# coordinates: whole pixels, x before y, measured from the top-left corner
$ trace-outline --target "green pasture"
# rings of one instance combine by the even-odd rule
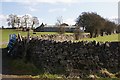
[[[86,38],[79,40],[82,41],[91,41],[104,42],[115,42],[120,41],[120,34],[114,34],[110,35],[100,36],[99,37],[93,38]]]

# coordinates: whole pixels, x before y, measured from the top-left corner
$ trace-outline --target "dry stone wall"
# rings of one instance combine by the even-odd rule
[[[32,38],[27,45],[26,52],[26,60],[33,62],[36,66],[44,72],[52,73],[53,74],[62,74],[67,75],[65,76],[71,75],[74,73],[75,75],[79,75],[81,77],[95,72],[96,73],[100,71],[100,70],[104,68],[113,73],[120,71],[120,42],[110,42],[102,43],[94,41],[90,42],[72,42],[70,41],[58,42],[51,40],[44,40],[36,38]],[[16,56],[19,56],[24,55],[26,39],[16,43]]]
[[[47,34],[43,35],[39,35],[39,39],[46,40],[53,40],[59,42],[68,41],[75,40],[75,35],[73,34]],[[81,34],[80,36],[80,40],[82,38],[88,38],[89,36],[89,34]]]

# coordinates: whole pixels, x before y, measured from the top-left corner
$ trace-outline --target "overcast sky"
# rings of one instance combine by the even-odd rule
[[[6,20],[7,15],[11,14],[15,14],[21,16],[26,14],[38,17],[40,21],[41,24],[42,22],[48,24],[55,24],[58,17],[62,16],[63,20],[63,22],[65,22],[69,24],[75,24],[75,21],[78,16],[83,12],[95,12],[102,16],[102,17],[110,19],[113,19],[118,17],[118,1],[120,0],[100,0],[102,1],[95,0],[89,1],[91,0],[21,0],[21,2],[14,0],[2,0],[4,1],[0,1],[0,26],[4,25],[5,27],[7,24],[5,20]]]

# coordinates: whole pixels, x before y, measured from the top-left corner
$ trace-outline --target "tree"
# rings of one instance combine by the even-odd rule
[[[81,28],[77,25],[74,32],[75,38],[75,40],[79,40],[81,32],[80,29]]]
[[[38,26],[39,25],[39,21],[37,17],[33,17],[29,15],[25,15],[21,17],[18,17],[18,16],[14,14],[10,14],[7,19],[8,25],[8,26],[12,26],[12,28],[20,28],[25,29],[30,28],[28,29],[32,28],[33,30],[34,26]]]
[[[58,33],[61,34],[65,33],[65,26],[63,25],[63,21],[62,17],[63,16],[59,17],[58,16],[56,25],[58,28]]]
[[[18,28],[20,28],[20,22],[21,24],[20,20],[20,17],[16,17],[16,23]]]
[[[28,22],[30,18],[30,16],[29,15],[25,15],[21,18],[23,18],[23,23],[26,28],[28,28]]]
[[[61,16],[57,18],[57,24],[61,25],[63,22],[62,16]]]
[[[78,26],[82,26],[85,31],[85,32],[89,32],[90,33],[90,37],[96,37],[100,35],[103,36],[103,33],[106,32],[108,34],[114,33],[115,30],[116,32],[116,24],[115,23],[110,21],[106,19],[105,19],[96,13],[91,12],[93,13],[91,13],[87,12],[89,13],[85,12],[83,13],[81,14],[83,15],[81,15],[77,18],[76,23]]]
[[[34,29],[34,24],[35,26],[39,25],[39,21],[37,17],[32,17],[32,27],[30,28]]]
[[[117,32],[120,33],[120,23],[117,27]]]
[[[83,13],[81,13],[83,14],[79,16],[76,21],[76,23],[80,28],[80,26],[83,27],[83,30],[84,28],[85,32],[89,32],[90,33],[90,37],[95,37],[99,35],[100,35],[100,30],[104,28],[103,24],[104,26],[103,21],[104,23],[104,18],[103,18],[96,13],[91,12],[93,13],[91,13],[87,12],[89,13],[85,12]]]
[[[12,26],[12,28],[15,28],[15,26],[17,22],[16,23],[17,19],[17,15],[11,14],[8,16],[7,23],[8,21],[8,26]]]
[[[115,23],[108,20],[106,20],[105,23],[105,28],[104,29],[107,34],[111,34],[115,32],[113,31],[115,31],[117,27]]]

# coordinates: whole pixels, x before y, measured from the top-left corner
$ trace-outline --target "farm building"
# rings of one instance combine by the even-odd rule
[[[54,25],[44,25],[43,23],[33,31],[38,32],[57,32],[59,29],[60,28]],[[64,26],[65,32],[74,32],[76,26],[71,26],[65,23],[64,23],[60,25],[63,26]]]

